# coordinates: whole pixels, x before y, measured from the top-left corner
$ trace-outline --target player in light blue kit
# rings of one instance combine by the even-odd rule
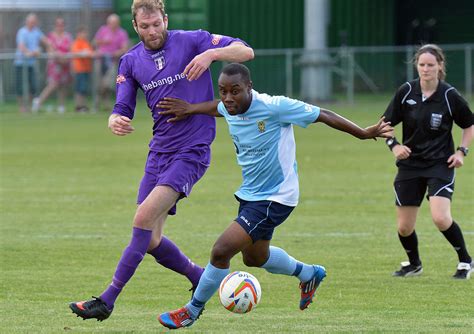
[[[205,304],[217,290],[222,280],[229,273],[230,259],[241,251],[245,265],[252,267],[260,267],[271,273],[294,276],[299,279],[301,292],[300,309],[305,310],[312,301],[316,290],[326,275],[326,269],[319,265],[306,264],[296,260],[280,248],[270,245],[274,229],[286,219],[298,203],[299,191],[297,167],[295,156],[295,142],[292,124],[307,128],[311,123],[322,122],[334,128],[351,134],[360,139],[387,137],[386,133],[393,129],[382,118],[377,124],[363,129],[350,121],[330,111],[296,100],[281,96],[271,96],[259,93],[252,89],[249,70],[243,65],[234,63],[228,65],[223,69],[218,81],[221,102],[213,101],[197,104],[191,104],[175,98],[166,98],[157,105],[166,111],[160,113],[164,115],[175,114],[170,122],[184,119],[191,114],[202,113],[217,117],[222,116],[226,119],[236,150],[238,163],[242,167],[243,183],[235,195],[240,204],[237,217],[217,240],[212,249],[210,261],[206,267],[191,301],[182,308],[161,314],[158,318],[162,325],[171,329],[191,326],[201,314]]]

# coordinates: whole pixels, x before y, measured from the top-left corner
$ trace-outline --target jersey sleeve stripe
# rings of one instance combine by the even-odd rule
[[[445,93],[445,98],[448,108],[449,112],[452,118],[452,112],[451,107],[449,101],[447,97],[448,92],[454,89],[454,87],[450,87],[452,88],[447,89]]]
[[[405,83],[408,84],[409,88],[408,92],[406,94],[403,98],[401,102],[401,104],[403,104],[410,93],[412,89],[412,87],[410,83],[408,82]]]

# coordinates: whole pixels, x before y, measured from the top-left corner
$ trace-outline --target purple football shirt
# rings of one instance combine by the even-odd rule
[[[154,122],[153,131],[153,137],[149,145],[151,151],[162,152],[171,152],[197,145],[210,145],[215,137],[215,118],[205,115],[193,115],[179,122],[171,123],[165,122],[173,116],[165,116],[157,114],[160,110],[155,105],[165,97],[173,97],[182,99],[190,103],[200,103],[214,99],[212,80],[209,69],[197,80],[189,82],[182,73],[189,62],[197,55],[209,49],[225,47],[234,42],[246,43],[239,39],[214,34],[201,30],[193,31],[171,30],[163,47],[158,50],[147,50],[141,41],[120,58],[116,88],[116,102],[112,113],[123,115],[132,119],[135,113],[137,89],[139,88],[144,92],[147,104],[151,111]]]

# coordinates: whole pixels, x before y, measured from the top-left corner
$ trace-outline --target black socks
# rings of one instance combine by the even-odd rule
[[[456,251],[458,255],[459,262],[471,263],[472,259],[467,251],[465,243],[461,229],[457,223],[453,221],[452,225],[446,230],[441,232],[450,243]]]
[[[421,261],[419,257],[418,246],[418,242],[416,232],[415,230],[411,235],[405,237],[398,234],[399,235],[399,239],[408,256],[410,264],[417,266],[421,265]]]

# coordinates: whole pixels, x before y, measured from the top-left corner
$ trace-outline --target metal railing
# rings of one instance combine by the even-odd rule
[[[348,102],[354,102],[354,95],[358,93],[372,94],[391,93],[403,82],[414,79],[417,75],[411,60],[417,47],[411,46],[380,46],[376,47],[350,47],[330,48],[323,50],[287,49],[277,49],[255,50],[256,57],[250,64],[254,85],[258,90],[290,96],[303,97],[303,73],[309,68],[303,60],[312,55],[316,58],[327,58],[329,62],[322,63],[330,73],[330,81],[328,82],[332,96],[343,98]],[[447,81],[456,88],[469,100],[473,98],[473,83],[474,69],[473,58],[474,44],[441,45],[447,58]]]
[[[52,55],[44,53],[36,57],[33,68],[35,82],[33,83],[36,88],[36,94],[39,95],[41,91],[47,84],[47,80],[46,69],[48,60],[54,58],[70,59],[77,58],[90,58],[92,61],[92,69],[89,86],[89,92],[88,97],[92,111],[97,111],[99,82],[101,79],[101,66],[102,56],[87,56],[75,54],[70,54]],[[15,58],[15,53],[9,52],[7,53],[0,53],[0,103],[4,103],[15,99],[17,93],[16,83],[17,85]],[[21,69],[22,83],[21,87],[23,98],[27,98],[30,91],[29,82],[27,76],[28,66],[23,66],[19,65]],[[72,96],[74,88],[74,82],[72,80],[68,87],[68,96]],[[115,75],[111,80],[110,86],[113,87],[115,80]]]
[[[322,66],[325,70],[330,72],[329,80],[326,84],[330,87],[330,99],[341,99],[349,103],[353,103],[355,94],[375,94],[386,93],[393,94],[394,90],[401,84],[416,77],[416,71],[412,64],[411,59],[415,50],[415,46],[380,46],[378,47],[350,47],[330,48],[323,50],[287,49],[265,49],[255,50],[255,59],[247,64],[251,69],[254,86],[257,90],[275,95],[279,94],[299,98],[304,98],[304,89],[312,89],[312,87],[305,87],[304,74],[308,67],[304,60],[309,55],[322,55],[328,60]],[[461,92],[467,100],[471,100],[473,96],[473,79],[474,71],[473,56],[474,44],[441,45],[447,57],[447,81]],[[16,94],[15,89],[14,52],[0,53],[0,103],[13,100]],[[100,58],[94,58],[90,94],[91,107],[95,110],[98,100],[97,90],[100,77]],[[44,87],[46,83],[46,62],[50,55],[43,54],[38,57],[35,67],[38,89]],[[213,70],[214,83],[217,76],[218,70],[221,65],[213,65]],[[69,58],[78,57],[69,54]],[[70,85],[71,93],[74,85]],[[26,86],[23,91],[28,91]]]

